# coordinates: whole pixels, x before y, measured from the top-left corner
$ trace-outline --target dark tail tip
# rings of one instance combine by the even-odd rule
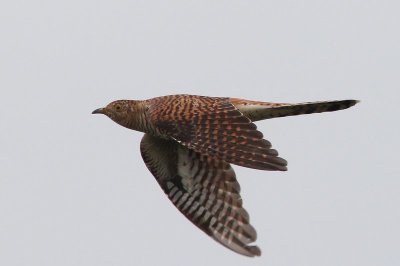
[[[353,106],[359,102],[359,100],[341,100],[339,101],[335,101],[323,103],[322,104],[321,106],[322,108],[321,112],[328,112],[341,110],[349,108]],[[324,108],[325,106],[325,110],[323,110]]]
[[[360,103],[360,100],[347,100],[349,103],[349,107],[356,105],[358,103]]]
[[[344,100],[343,102],[344,108],[342,109],[346,109],[351,107],[355,105],[361,101],[358,100]]]

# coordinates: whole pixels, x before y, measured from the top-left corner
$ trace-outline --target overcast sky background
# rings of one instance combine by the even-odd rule
[[[400,265],[400,190],[399,157],[400,21],[398,1],[231,1],[143,1],[127,0],[105,1],[92,0],[46,1],[13,0],[0,2],[0,105],[1,119],[0,144],[0,265],[97,265],[308,265]],[[139,144],[142,134],[124,129],[105,117],[91,115],[91,111],[116,99],[142,99],[177,93],[238,97],[263,101],[294,102],[355,98],[362,103],[346,111],[278,119],[258,122],[258,127],[289,163],[289,172],[270,172],[234,167],[241,185],[244,204],[258,233],[258,244],[263,252],[262,257],[251,259],[234,253],[215,242],[185,219],[168,200],[144,165],[139,152]]]

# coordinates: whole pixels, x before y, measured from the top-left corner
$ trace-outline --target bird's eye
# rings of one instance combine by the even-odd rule
[[[121,109],[122,109],[120,105],[116,105],[115,108],[116,111],[121,111]]]

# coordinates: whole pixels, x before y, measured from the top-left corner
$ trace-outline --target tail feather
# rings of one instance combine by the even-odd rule
[[[248,117],[253,121],[257,121],[261,120],[274,118],[279,117],[292,116],[306,114],[328,112],[336,111],[346,109],[354,105],[360,101],[354,100],[341,100],[339,101],[311,102],[306,103],[292,104],[277,104],[271,103],[253,102],[248,102],[247,104],[243,101],[235,105],[242,113]]]

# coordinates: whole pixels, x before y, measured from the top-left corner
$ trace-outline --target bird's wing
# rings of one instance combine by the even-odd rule
[[[234,164],[246,167],[264,170],[278,170],[285,171],[287,163],[283,158],[278,157],[278,152],[271,148],[271,143],[263,138],[263,134],[259,131],[254,123],[240,112],[233,104],[229,102],[229,98],[221,98],[186,95],[178,96],[166,96],[158,98],[154,98],[149,104],[148,117],[151,123],[164,134],[167,135],[183,145],[200,153]]]
[[[262,253],[257,246],[248,245],[256,240],[256,231],[249,223],[249,215],[242,206],[242,201],[240,195],[240,186],[236,180],[234,171],[228,163],[202,155],[185,147],[174,141],[159,138],[145,133],[141,143],[141,154],[147,166],[171,201],[189,220],[203,231],[221,244],[238,253],[248,256],[258,256]]]

